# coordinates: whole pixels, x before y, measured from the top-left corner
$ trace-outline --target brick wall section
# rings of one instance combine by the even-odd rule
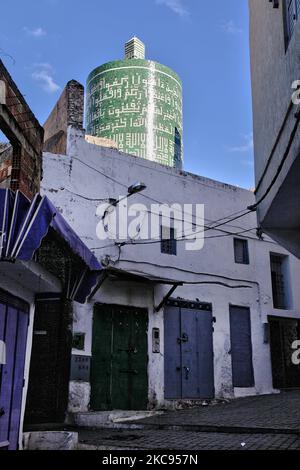
[[[6,146],[0,143],[0,188],[10,187],[11,176],[12,164],[12,158],[13,150],[11,146],[10,145]]]
[[[5,187],[15,190],[19,189],[30,198],[33,198],[36,193],[40,191],[40,183],[42,175],[42,151],[44,131],[35,117],[3,63],[0,59],[0,81],[2,85],[2,90],[4,84],[4,97],[0,103],[0,128],[10,141],[11,147],[9,151],[1,152],[0,159],[1,170],[0,173],[0,183],[1,187]]]
[[[73,125],[71,126],[83,129],[84,105],[84,87],[78,82],[74,80],[70,80],[67,84],[60,97],[44,125],[45,134],[44,137],[44,151],[45,151],[57,154],[66,154],[67,140],[67,132],[68,126]]]

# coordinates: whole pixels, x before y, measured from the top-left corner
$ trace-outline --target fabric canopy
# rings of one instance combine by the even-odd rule
[[[81,303],[85,302],[91,290],[95,285],[102,267],[93,254],[81,240],[46,196],[36,195],[32,201],[19,191],[15,193],[8,189],[0,189],[0,260],[12,261],[17,260],[27,261],[32,260],[35,253],[41,245],[43,239],[51,227],[68,244],[73,253],[81,259],[85,266],[80,276],[72,287],[72,291],[71,298]]]

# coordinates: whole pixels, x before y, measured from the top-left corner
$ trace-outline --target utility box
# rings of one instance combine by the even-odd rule
[[[76,355],[72,355],[71,362],[71,375],[70,380],[73,381],[78,381],[89,382],[90,380],[90,366],[91,358],[88,356]]]
[[[159,328],[153,328],[152,333],[152,349],[153,353],[160,353],[160,332]]]

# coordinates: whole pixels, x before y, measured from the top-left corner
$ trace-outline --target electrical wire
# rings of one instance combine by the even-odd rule
[[[270,192],[277,180],[281,172],[285,162],[287,159],[296,134],[299,126],[300,120],[300,111],[295,115],[296,117],[296,122],[290,135],[287,147],[285,151],[282,159],[279,166],[278,167],[276,172],[265,192],[257,201],[255,204],[249,206],[248,209],[252,211],[256,211],[258,206],[264,201]]]
[[[103,199],[105,198],[91,198],[72,191],[67,188],[62,188],[62,190],[65,190],[71,194],[89,201],[93,201],[98,202],[98,201],[109,202],[109,198]],[[156,215],[160,216],[161,214],[162,213],[158,213],[151,211],[153,210],[144,210],[139,212],[142,212],[147,213],[152,215]],[[223,229],[216,229],[216,231],[219,231],[226,234],[233,235],[234,233],[235,232],[230,232]],[[199,227],[203,228],[201,225],[194,222],[190,222],[190,224],[194,227]],[[229,218],[229,215],[224,217],[216,220],[215,222],[225,220]],[[164,204],[146,195],[143,196],[161,204]],[[208,225],[204,225],[205,228],[210,228],[210,225],[214,223],[214,221],[209,221]],[[243,212],[245,212],[245,210],[244,209],[233,213],[232,215],[239,214]],[[182,224],[182,219],[172,217],[172,220],[181,222]],[[242,227],[235,226],[235,228],[240,228]],[[183,213],[189,215],[191,215],[188,213]],[[228,225],[228,221],[227,223],[223,225]],[[251,239],[256,240],[253,238],[248,238]],[[253,229],[251,230],[257,230],[255,229],[257,228]],[[146,218],[144,217],[143,221]]]
[[[65,190],[71,194],[89,201],[99,202],[97,201],[109,202],[109,198],[92,198],[72,191],[67,188],[61,188],[61,190]],[[212,224],[220,221],[225,220],[234,215],[239,214],[246,211],[243,209],[221,218],[214,221],[207,219],[208,223],[207,225],[204,225],[204,227],[208,227]],[[146,195],[141,194],[143,197],[158,203],[161,205],[167,204]],[[161,213],[157,213],[150,210],[143,210],[142,212],[151,214],[156,215],[161,215]],[[197,227],[201,227],[203,226],[194,222],[190,222],[190,225]],[[189,215],[195,218],[195,215],[184,211],[183,215]],[[182,222],[182,219],[172,217],[172,220]],[[219,229],[218,231],[225,233],[232,233],[227,231]],[[231,226],[237,228],[241,228],[243,227],[235,226]],[[174,210],[177,212],[180,212],[178,211]],[[123,186],[126,187],[126,185]]]
[[[120,258],[121,247],[126,244],[130,244],[130,242],[115,243],[102,247],[91,248],[92,250],[105,249],[114,246],[118,246],[119,252],[118,262],[124,262],[147,265],[165,269],[174,269],[178,271],[196,275],[200,275],[228,280],[234,282],[245,282],[259,286],[259,282],[249,280],[232,278],[225,276],[209,273],[194,272],[173,266],[167,266],[159,265],[145,261],[141,261],[121,259]],[[228,215],[215,221],[211,221],[211,224],[218,224],[208,227],[204,227],[204,231],[214,230],[222,226],[239,219],[254,211],[249,208],[249,210],[244,209]],[[76,157],[73,158],[92,170],[100,174],[106,178],[127,189],[127,186],[114,178],[109,176]],[[219,285],[230,288],[249,288],[249,286],[231,286],[223,282],[209,281],[186,281],[185,284],[206,284]],[[162,204],[163,203],[143,194],[142,195],[143,197]],[[237,235],[237,233],[230,233],[219,236],[228,236]],[[157,241],[147,242],[149,243],[161,243],[161,240]],[[245,233],[254,229],[242,231]],[[145,243],[140,243],[132,242],[135,244],[143,244]],[[237,215],[237,216],[230,219],[233,215]],[[188,215],[193,216],[192,214],[185,213]],[[91,197],[86,199],[91,200]],[[195,235],[198,232],[194,232]],[[201,231],[203,231],[203,227]]]
[[[142,242],[136,241],[129,241],[123,242],[122,246],[129,246],[144,245],[159,244],[163,242],[169,242],[174,241],[179,242],[188,241],[191,234],[189,235],[184,236],[186,237],[171,239],[147,240],[145,242],[141,241]],[[234,236],[239,236],[243,235],[243,234],[253,230],[253,228],[249,229],[247,229],[242,231],[231,234],[224,234],[220,235],[210,236],[204,238],[205,242],[207,240],[220,238],[224,238]],[[243,237],[243,238],[252,240],[257,241],[257,239],[248,237]]]
[[[265,176],[270,165],[281,137],[283,133],[284,129],[289,117],[291,111],[293,107],[293,103],[294,102],[290,101],[288,109],[286,113],[280,129],[275,142],[272,149],[266,165],[262,174],[256,186],[255,190],[255,194],[257,193],[262,183]]]
[[[210,229],[210,226],[214,223],[216,223],[223,220],[228,219],[228,216],[219,219],[215,221],[209,221],[209,224],[207,224],[201,225],[194,222],[190,222],[188,223],[194,227],[196,227]],[[152,215],[156,215],[160,217],[161,213],[154,212],[151,210],[142,210],[139,212],[144,212],[149,214]],[[223,233],[231,234],[234,232],[230,232],[223,229],[216,229],[216,231],[219,231]],[[176,217],[171,217],[172,222],[173,221],[178,221],[182,223],[182,219],[174,218]],[[235,213],[232,215],[239,214],[242,212],[245,212],[245,208]],[[235,226],[231,226],[236,228],[240,229],[243,227]],[[223,224],[225,225],[230,225],[227,222]]]
[[[172,239],[147,240],[143,241],[133,242],[127,241],[129,242],[124,242],[124,245],[147,245],[160,243],[163,241],[167,242],[168,241],[176,240],[178,242],[187,240],[191,235],[195,235],[200,233],[204,233],[208,231],[213,230],[217,227],[218,227],[227,223],[225,222],[224,222],[216,226],[206,228],[202,228],[202,230],[192,232],[180,238]],[[243,214],[236,217],[232,219],[232,221],[237,219],[252,212],[253,211],[247,211],[246,214]],[[226,236],[234,236],[238,234],[233,232],[231,233],[226,234]],[[253,228],[249,229],[248,229],[244,232],[248,231],[253,230]]]
[[[112,244],[102,247],[95,247],[90,250],[100,250],[116,246],[122,247],[123,246],[147,245],[156,244],[163,242],[171,241],[174,239],[168,239],[150,240],[140,241],[132,239],[121,242],[116,242]],[[223,238],[231,236],[239,236],[249,232],[256,229],[256,227],[254,228],[246,229],[240,232],[228,233],[220,235],[205,237],[205,240],[217,238]],[[201,232],[194,232],[183,237],[175,239],[177,242],[186,241],[188,237],[192,235]],[[243,237],[256,241],[257,239],[250,237]],[[205,230],[202,231],[205,232]]]
[[[135,241],[133,240],[131,241],[115,242],[109,245],[107,245],[103,247],[94,247],[90,249],[92,250],[100,250],[108,248],[116,247],[120,248],[124,246],[148,245],[153,244],[160,243],[164,241],[173,241],[173,239],[163,239],[158,240],[151,240],[143,242]],[[205,237],[205,241],[211,239],[221,238],[225,238],[231,236],[239,236],[243,235],[243,234],[256,229],[257,228],[250,228],[252,229],[248,229],[238,232],[219,235]],[[249,240],[258,241],[258,238],[249,237],[243,236],[243,238]],[[277,243],[270,240],[264,240],[265,243],[269,243],[277,245]],[[185,241],[185,239],[180,239],[182,240],[174,239],[177,241]]]
[[[73,159],[79,162],[90,169],[100,174],[106,178],[127,189],[128,189],[127,185],[123,183],[119,180],[108,175],[96,168],[81,160],[80,158],[76,157],[72,157]],[[248,209],[246,208],[230,214],[214,221],[209,222],[212,224],[220,221],[222,221],[242,212],[244,212]],[[158,200],[150,196],[140,193],[141,196],[152,201],[162,205],[166,205],[167,203]],[[190,215],[188,216],[194,217],[194,215],[184,211],[183,215]],[[247,213],[253,212],[254,211],[249,210]],[[231,223],[230,219],[227,223]],[[225,225],[225,223],[220,225]],[[234,220],[238,220],[236,219],[231,219]]]
[[[183,281],[183,285],[216,285],[232,289],[243,289],[241,288],[247,289],[251,289],[252,287],[244,285],[239,285],[233,286],[222,282],[214,281],[198,281],[192,282],[186,281],[188,282]]]
[[[105,202],[109,203],[109,199],[111,198],[92,198],[76,193],[72,191],[67,188],[61,188],[62,191],[67,191],[69,193],[86,200],[94,202]]]
[[[237,286],[230,285],[220,281],[181,281],[180,285],[216,285],[232,289],[242,289],[240,288],[247,289],[252,289],[252,287],[248,285],[235,285]],[[130,274],[145,276],[149,276],[149,274],[141,271],[130,272]]]
[[[160,265],[155,263],[144,261],[131,260],[125,259],[121,259],[120,262],[124,262],[134,264],[140,264],[147,265],[158,268],[166,269],[175,270],[189,274],[202,276],[213,277],[218,279],[222,279],[227,281],[238,282],[242,282],[249,283],[254,285],[259,286],[259,282],[258,281],[254,281],[247,279],[232,278],[230,277],[212,273],[198,272],[191,271],[183,268],[180,268],[176,266]]]
[[[100,250],[106,249],[108,248],[115,247],[119,244],[116,242],[112,243],[111,244],[99,247],[94,247],[90,248],[91,251]]]
[[[256,210],[252,208],[256,205],[247,207],[248,210],[245,209],[234,212],[214,221],[210,221],[210,226],[204,226],[204,231],[212,230],[221,231],[219,227],[226,225],[228,225],[232,222],[241,218]],[[108,175],[96,168],[83,161],[77,157],[72,158],[92,170],[100,174],[104,177],[127,189],[127,185],[123,183],[119,180]],[[141,196],[147,199],[158,203],[162,205],[167,204],[150,196],[141,193]],[[161,243],[161,239],[156,241],[142,242],[135,243],[140,244]],[[191,235],[197,234],[203,231],[203,226],[200,231],[191,233],[191,234],[186,236],[181,240],[184,240]],[[228,236],[233,236],[237,233],[232,232],[228,232]],[[186,212],[183,213],[194,218],[194,215]],[[93,200],[98,201],[102,199],[86,198],[89,200]],[[229,218],[236,214],[240,214],[237,217]],[[199,224],[191,223],[195,226],[199,226]],[[222,223],[215,225],[211,226],[211,225],[220,222]],[[247,238],[255,240],[252,236]],[[103,249],[101,247],[94,249]],[[78,197],[86,197],[78,195]],[[130,242],[125,243],[130,245]]]

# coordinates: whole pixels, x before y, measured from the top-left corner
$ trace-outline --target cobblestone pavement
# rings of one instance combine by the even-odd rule
[[[164,414],[129,423],[122,423],[127,428],[111,429],[78,429],[81,448],[96,448],[106,450],[247,450],[300,450],[300,390],[273,395],[252,397],[239,399],[226,403],[191,408],[180,411],[166,411]]]
[[[224,428],[230,432],[230,428],[243,428],[257,430],[284,432],[300,432],[300,390],[296,390],[274,395],[259,396],[243,398],[234,400],[227,403],[194,408],[178,411],[167,411],[163,415],[155,416],[141,420],[136,421],[135,424],[143,425],[146,428],[165,428],[174,426],[189,427],[198,427],[198,431],[206,431],[205,426],[209,428]]]
[[[79,433],[80,449],[117,450],[191,450],[242,450],[300,450],[300,437],[295,435],[283,434],[241,434],[219,433],[210,433],[179,431],[149,430],[110,430],[106,429],[100,430],[89,430],[81,429]]]

